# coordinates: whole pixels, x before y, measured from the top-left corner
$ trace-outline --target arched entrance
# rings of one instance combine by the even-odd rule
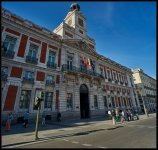
[[[88,89],[86,85],[84,84],[83,83],[80,87],[80,110],[81,118],[89,118],[90,117],[89,114],[89,104],[88,93]]]

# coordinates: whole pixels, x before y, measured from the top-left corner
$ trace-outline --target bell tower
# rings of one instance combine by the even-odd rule
[[[80,8],[79,4],[75,3],[74,3],[70,5],[70,10],[66,16],[64,20],[54,31],[54,33],[61,35],[63,38],[64,39],[81,39],[87,43],[91,48],[95,50],[95,43],[94,39],[90,38],[87,34],[86,22],[86,18],[80,10]]]

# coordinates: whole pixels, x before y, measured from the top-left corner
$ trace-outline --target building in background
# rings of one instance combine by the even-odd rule
[[[16,15],[7,10],[2,9],[2,25],[1,29],[2,33],[1,49],[2,61],[1,72],[2,76],[1,80],[2,104],[2,116],[4,120],[8,111],[12,111],[17,116],[27,110],[30,112],[30,117],[34,118],[36,114],[35,102],[35,98],[43,90],[45,97],[41,107],[41,112],[45,111],[46,115],[50,118],[55,119],[58,111],[60,111],[63,119],[84,118],[103,117],[108,110],[111,109],[118,108],[122,110],[129,109],[140,111],[140,107],[132,76],[132,70],[97,53],[96,48],[95,40],[91,38],[87,35],[86,18],[80,10],[80,6],[77,4],[72,4],[68,13],[64,20],[53,32],[37,25],[30,21]]]
[[[155,112],[156,110],[156,102],[157,104],[156,99],[156,80],[143,72],[143,70],[139,68],[135,68],[137,69],[132,69],[133,75],[134,85],[135,83],[137,94],[138,92],[139,101],[141,108],[141,109],[144,113],[144,109],[143,102],[144,100],[144,104],[147,109],[148,112]]]

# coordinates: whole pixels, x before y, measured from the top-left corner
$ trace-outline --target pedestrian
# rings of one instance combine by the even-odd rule
[[[43,126],[47,125],[45,123],[45,112],[43,110],[42,117],[42,126]]]
[[[24,114],[24,123],[23,125],[26,129],[28,122],[29,116],[29,112],[27,110]]]
[[[6,131],[10,131],[11,129],[11,121],[13,120],[13,116],[11,112],[9,114],[8,112],[7,119],[5,129]]]
[[[121,116],[121,123],[123,123],[125,121],[124,116],[124,111],[122,109]]]

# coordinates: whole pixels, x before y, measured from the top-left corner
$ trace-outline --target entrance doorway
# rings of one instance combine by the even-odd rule
[[[89,118],[90,117],[89,114],[89,104],[88,93],[88,89],[86,85],[84,84],[83,83],[80,87],[80,109],[81,119],[85,118]]]

